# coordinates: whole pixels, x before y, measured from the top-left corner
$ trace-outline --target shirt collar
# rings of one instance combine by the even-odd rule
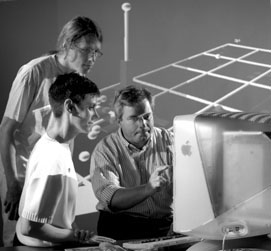
[[[74,72],[74,71],[69,69],[65,67],[59,62],[59,58],[57,54],[54,54],[52,55],[55,62],[57,68],[61,75],[62,74],[69,73]]]

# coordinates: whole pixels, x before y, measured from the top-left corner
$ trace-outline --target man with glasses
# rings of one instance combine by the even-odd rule
[[[98,57],[102,55],[101,48],[103,39],[101,30],[96,23],[87,17],[80,16],[74,18],[66,23],[59,35],[57,43],[57,50],[47,55],[34,59],[21,67],[12,85],[6,109],[0,127],[0,132],[1,142],[0,149],[1,153],[0,166],[0,186],[2,207],[3,227],[3,240],[5,246],[11,246],[15,231],[15,227],[18,216],[18,205],[25,177],[26,165],[30,153],[34,145],[44,132],[48,122],[51,111],[48,99],[48,91],[57,76],[65,73],[76,72],[82,75],[86,75],[94,65]]]
[[[94,150],[91,159],[90,176],[94,192],[99,201],[97,207],[100,213],[98,223],[98,234],[120,240],[129,239],[136,239],[158,237],[167,235],[170,229],[172,221],[172,207],[172,136],[170,132],[163,128],[154,127],[153,116],[153,103],[151,94],[148,90],[139,88],[134,86],[128,86],[117,93],[114,102],[114,107],[118,124],[119,124],[119,130],[110,134],[100,141]]]
[[[101,57],[103,54],[99,49],[85,48],[81,48],[77,46],[79,45],[75,45],[75,47],[82,53],[80,54],[87,55],[88,55],[88,57],[96,59]]]

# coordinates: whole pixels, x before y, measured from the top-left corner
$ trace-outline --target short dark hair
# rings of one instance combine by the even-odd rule
[[[113,103],[117,121],[121,120],[123,113],[123,107],[126,106],[133,106],[141,102],[142,100],[147,99],[152,107],[154,106],[153,98],[152,97],[151,93],[147,89],[142,87],[138,87],[134,85],[130,85],[120,90],[115,94],[114,102]]]
[[[94,96],[99,96],[100,92],[96,84],[89,79],[76,73],[69,73],[67,74],[59,75],[49,89],[49,101],[53,112],[56,117],[60,117],[63,112],[63,105],[65,100],[68,99],[72,100],[72,102],[76,104],[80,104],[83,99],[84,99],[86,94],[90,94]]]

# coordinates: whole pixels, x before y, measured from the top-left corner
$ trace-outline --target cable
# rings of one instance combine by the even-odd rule
[[[226,250],[225,249],[225,244],[226,238],[229,232],[229,229],[226,229],[226,230],[223,237],[222,246],[222,251]],[[271,0],[270,0],[270,1],[271,1]]]

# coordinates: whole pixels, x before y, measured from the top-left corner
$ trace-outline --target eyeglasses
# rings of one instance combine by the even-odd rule
[[[89,56],[92,58],[101,58],[99,57],[103,56],[103,52],[99,50],[98,49],[94,50],[90,48],[81,48],[79,47],[75,44],[73,45],[79,50],[81,54]]]

